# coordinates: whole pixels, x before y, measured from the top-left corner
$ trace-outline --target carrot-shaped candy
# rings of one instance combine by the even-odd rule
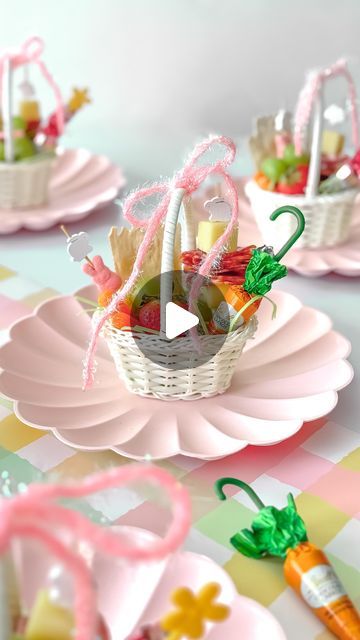
[[[243,481],[229,477],[218,479],[215,484],[215,492],[222,501],[226,499],[223,486],[229,484],[237,486],[244,490],[260,510],[253,521],[250,529],[244,529],[233,535],[230,541],[236,550],[249,557],[258,559],[268,556],[281,557],[284,561],[284,574],[287,582],[312,609],[319,619],[341,640],[360,640],[360,617],[324,552],[309,542],[304,522],[297,511],[292,493],[288,494],[288,505],[282,509],[271,506],[265,506],[251,487]]]
[[[218,583],[206,583],[196,595],[188,587],[181,587],[175,590],[171,596],[171,601],[175,608],[163,617],[158,623],[145,626],[138,632],[130,637],[128,640],[174,640],[197,639],[203,638],[206,632],[208,622],[217,623],[224,621],[229,615],[230,611],[229,607],[216,601],[221,589]]]

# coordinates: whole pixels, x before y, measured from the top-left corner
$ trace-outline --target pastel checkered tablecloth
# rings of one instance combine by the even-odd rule
[[[284,583],[281,563],[274,560],[255,561],[234,553],[228,539],[236,530],[249,525],[254,513],[253,506],[242,492],[234,493],[231,499],[221,503],[215,499],[212,488],[214,480],[223,475],[233,475],[249,481],[265,502],[283,506],[288,491],[293,491],[300,512],[307,523],[310,539],[325,549],[352,598],[360,606],[360,434],[333,422],[331,417],[305,425],[297,435],[279,445],[261,448],[251,447],[225,459],[213,462],[176,457],[159,464],[169,470],[189,488],[193,503],[193,525],[186,545],[188,549],[208,555],[222,565],[229,572],[241,593],[257,600],[270,609],[281,622],[290,640],[326,640],[332,637]],[[13,414],[11,402],[0,398],[0,473],[6,469],[18,481],[29,482],[47,477],[81,477],[98,469],[129,462],[111,452],[93,453],[79,452],[59,442],[51,434],[24,426]],[[144,494],[128,490],[113,490],[109,493],[93,497],[77,506],[96,519],[140,526],[161,532],[166,522],[166,510],[149,502]],[[27,314],[41,302],[57,293],[25,279],[5,267],[0,267],[0,342],[7,340],[7,327],[17,319]]]

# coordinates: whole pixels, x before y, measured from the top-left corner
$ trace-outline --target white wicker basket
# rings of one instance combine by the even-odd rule
[[[32,162],[0,163],[0,208],[5,209],[27,208],[42,205],[48,200],[48,188],[51,172],[53,162],[53,158],[47,156],[42,159],[38,158]]]
[[[2,132],[5,160],[0,162],[0,215],[2,209],[30,208],[44,204],[48,197],[48,189],[53,159],[48,153],[41,151],[28,160],[15,161],[15,136],[13,116],[13,74],[19,66],[32,62],[36,62],[45,77],[49,82],[49,75],[44,64],[38,59],[42,49],[42,42],[37,38],[31,38],[25,43],[21,53],[18,57],[8,54],[4,58],[0,73],[1,96],[0,96],[3,128]],[[52,80],[51,84],[57,97],[59,92]]]
[[[246,325],[228,335],[225,341],[223,335],[209,335],[199,336],[201,356],[197,356],[192,337],[179,337],[169,341],[161,335],[136,334],[114,328],[110,321],[106,322],[102,332],[114,360],[119,377],[123,380],[129,390],[142,396],[159,398],[164,400],[197,399],[223,393],[229,386],[239,357],[248,339],[254,335],[257,327],[257,320],[253,317]],[[173,269],[173,259],[176,228],[184,190],[179,188],[174,191],[169,206],[166,219],[162,252],[161,274],[170,273]],[[161,327],[164,328],[166,304],[172,300],[172,284],[170,278],[161,278],[160,298],[161,306]],[[189,208],[184,207],[185,241],[184,249],[194,246],[194,229]],[[208,347],[210,355],[216,353],[204,365],[203,357]],[[156,354],[156,362],[146,357],[143,353],[152,353]],[[137,342],[141,341],[141,351]],[[220,351],[216,352],[218,343]],[[199,357],[203,359],[199,365]]]
[[[269,214],[277,207],[287,205],[293,205],[301,209],[305,217],[305,231],[297,244],[297,248],[312,248],[331,247],[345,242],[349,237],[354,204],[356,197],[360,191],[356,189],[349,189],[333,194],[318,194],[321,166],[321,147],[324,105],[323,88],[324,83],[335,74],[327,70],[321,70],[319,74],[319,89],[312,94],[312,101],[309,97],[309,89],[306,84],[299,97],[294,129],[298,132],[302,125],[297,120],[305,115],[305,121],[307,125],[313,108],[314,112],[311,145],[311,155],[308,178],[305,195],[285,195],[265,190],[259,187],[253,180],[246,185],[246,193],[249,199],[260,231],[266,244],[273,245],[286,239],[293,229],[294,221],[291,217],[282,216],[276,226],[269,224]],[[349,71],[345,65],[336,74],[344,76],[348,83],[349,93],[355,105],[355,88]],[[354,111],[352,119],[352,132],[353,142],[356,150],[359,137],[359,123],[357,117],[357,112],[354,105]],[[311,84],[313,76],[309,76],[308,83]]]
[[[354,202],[359,192],[355,189],[349,189],[340,193],[328,195],[319,195],[312,198],[297,195],[293,196],[287,196],[279,193],[266,191],[258,186],[256,182],[252,180],[246,184],[245,191],[250,201],[255,218],[265,244],[272,246],[284,243],[294,230],[296,225],[295,221],[292,216],[281,216],[275,225],[269,218],[272,211],[281,206],[291,204],[297,207],[303,212],[306,222],[304,233],[297,242],[297,248],[308,248],[331,247],[346,241],[349,235]]]

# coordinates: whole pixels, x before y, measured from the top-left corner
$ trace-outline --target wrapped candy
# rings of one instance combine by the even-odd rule
[[[215,491],[220,500],[225,500],[226,496],[223,489],[226,484],[234,485],[244,490],[260,511],[253,521],[250,529],[244,529],[232,536],[230,542],[237,551],[251,558],[260,559],[268,556],[281,557],[284,561],[284,575],[287,582],[310,607],[320,620],[341,640],[360,640],[360,617],[324,552],[309,541],[304,521],[298,513],[292,493],[288,494],[288,505],[280,510],[273,506],[266,506],[248,484],[235,478],[226,477],[218,480],[215,484]]]
[[[40,107],[39,102],[36,97],[35,90],[27,75],[28,68],[25,66],[25,79],[19,86],[22,93],[22,98],[19,104],[19,115],[22,117],[26,124],[26,131],[28,136],[32,139],[34,138],[40,125],[41,119]]]
[[[223,197],[215,197],[210,200],[205,202],[204,207],[210,213],[209,220],[200,221],[198,226],[197,243],[197,248],[205,253],[209,252],[215,243],[224,233],[228,225],[231,215],[231,206]],[[238,227],[235,226],[227,245],[228,251],[235,251],[237,244]]]

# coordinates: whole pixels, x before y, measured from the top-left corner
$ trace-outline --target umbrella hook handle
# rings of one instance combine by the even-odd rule
[[[244,490],[259,510],[265,508],[265,505],[250,485],[239,479],[231,477],[224,477],[217,480],[214,484],[214,489],[217,496],[220,500],[226,500],[226,495],[223,488],[226,485],[231,485],[236,486]]]
[[[296,217],[297,221],[297,227],[293,234],[278,252],[274,257],[274,258],[278,263],[290,249],[299,238],[302,234],[305,228],[305,219],[303,213],[297,207],[289,205],[285,205],[275,210],[270,216],[270,220],[275,221],[282,213],[290,213]]]

